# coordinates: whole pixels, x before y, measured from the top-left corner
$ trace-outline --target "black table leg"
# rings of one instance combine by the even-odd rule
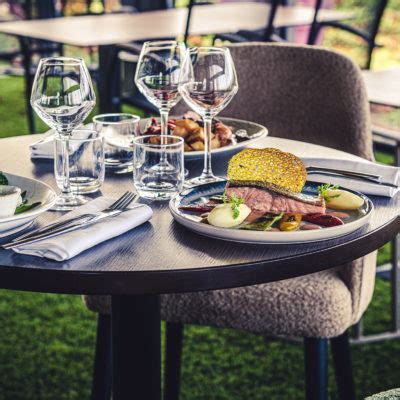
[[[160,400],[161,392],[161,351],[160,318],[159,295],[131,295],[129,296],[112,296],[112,337],[113,359],[113,400],[143,399],[150,400]]]
[[[120,112],[119,85],[119,65],[116,46],[112,45],[108,45],[106,46],[99,46],[99,70],[98,79],[99,103],[100,113],[111,113]]]

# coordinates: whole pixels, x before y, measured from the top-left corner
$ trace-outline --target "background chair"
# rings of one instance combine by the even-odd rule
[[[308,40],[308,44],[315,44],[321,29],[325,27],[331,27],[348,32],[364,40],[367,46],[367,56],[364,68],[369,69],[371,65],[372,56],[374,49],[381,46],[376,41],[376,39],[385,9],[388,3],[388,0],[376,0],[365,2],[366,5],[363,17],[365,26],[361,28],[341,22],[318,22],[318,16],[323,0],[317,0],[316,2],[314,18],[311,26]]]
[[[134,82],[134,75],[142,45],[144,41],[134,42],[127,44],[122,44],[118,46],[114,72],[115,76],[120,76],[113,80],[118,83],[119,87],[117,89],[119,104],[128,104],[139,108],[150,114],[158,114],[159,110],[144,97],[137,88]],[[134,6],[137,12],[148,11],[170,8],[174,6],[174,1],[163,1],[162,0],[149,2],[135,2]],[[185,26],[184,37],[184,42],[187,43],[190,31],[190,25],[193,7],[199,5],[210,4],[206,2],[197,2],[194,0],[190,0],[187,7],[188,13]],[[157,40],[157,38],[149,38],[146,40]],[[176,40],[171,37],[170,40]],[[168,40],[164,38],[163,40]]]
[[[42,40],[20,37],[19,39],[20,47],[23,58],[23,65],[25,81],[25,92],[26,108],[28,120],[28,126],[30,134],[35,133],[34,113],[30,103],[31,88],[32,88],[34,74],[36,69],[33,63],[34,56],[45,57],[56,55],[63,56],[63,45],[61,44]],[[28,0],[24,4],[26,19],[36,19],[55,18],[63,15],[63,9],[59,10],[56,9],[55,1],[51,0],[39,0],[32,2]],[[64,2],[61,3],[64,7]]]
[[[304,338],[306,393],[308,399],[327,399],[327,344],[331,342],[340,399],[355,399],[347,329],[358,321],[370,302],[374,288],[376,253],[353,262],[311,275],[273,283],[232,289],[193,293],[161,295],[161,315],[167,322],[165,399],[179,399],[179,371],[183,337],[183,324],[195,324],[234,328],[258,334],[295,336]],[[372,160],[372,142],[369,121],[369,108],[362,77],[358,68],[347,57],[319,48],[278,44],[248,43],[229,45],[236,66],[240,90],[223,114],[238,118],[246,119],[266,125],[271,135],[315,143],[343,150]],[[106,367],[109,353],[109,299],[104,296],[85,296],[88,308],[99,313],[98,336],[93,387],[93,393],[106,392],[110,382]],[[187,108],[180,104],[174,112],[179,114]]]
[[[276,15],[279,5],[287,3],[283,0],[270,0],[270,11],[266,23],[266,27],[263,29],[254,31],[248,30],[241,30],[235,33],[231,33],[219,34],[215,35],[214,42],[217,40],[228,41],[232,43],[253,42],[280,42],[285,40],[275,32],[274,23]]]

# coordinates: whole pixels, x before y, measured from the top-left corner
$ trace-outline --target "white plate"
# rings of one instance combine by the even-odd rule
[[[198,215],[179,210],[179,206],[204,202],[211,196],[223,193],[226,182],[217,182],[215,183],[201,185],[184,191],[170,201],[169,206],[174,219],[178,222],[191,230],[203,235],[229,241],[248,243],[268,244],[270,243],[279,244],[300,243],[320,241],[326,240],[345,235],[355,231],[368,223],[373,211],[373,203],[369,198],[360,193],[351,191],[364,198],[364,205],[356,212],[343,211],[352,214],[350,218],[344,221],[344,225],[324,228],[317,230],[305,230],[290,232],[260,231],[220,228],[200,222],[200,218]],[[307,182],[303,190],[304,193],[311,194],[316,194],[318,183]]]
[[[8,180],[9,185],[20,187],[22,192],[27,190],[27,195],[28,203],[41,202],[41,205],[23,213],[4,218],[0,218],[0,235],[3,236],[10,235],[29,226],[38,216],[53,206],[56,200],[56,194],[51,187],[44,183],[34,179],[19,176],[7,173],[4,174]]]
[[[245,129],[250,137],[252,138],[243,140],[234,144],[231,144],[211,151],[212,155],[223,154],[227,154],[235,152],[250,145],[267,136],[268,132],[267,128],[259,124],[252,122],[231,118],[220,117],[219,120],[232,129],[233,133],[240,129]],[[118,147],[125,150],[131,150],[128,138],[122,137],[115,137],[113,138],[107,138],[107,143],[112,146]],[[203,151],[194,151],[192,152],[185,152],[185,160],[191,160],[201,159],[205,156]],[[145,118],[140,121],[140,131],[144,132],[146,128],[150,123],[151,118]],[[171,119],[179,119],[180,117],[172,116]]]

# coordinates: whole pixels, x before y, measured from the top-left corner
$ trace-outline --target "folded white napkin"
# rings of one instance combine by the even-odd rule
[[[56,133],[52,128],[43,134],[40,140],[30,145],[30,150],[31,158],[54,159],[54,137]],[[94,124],[90,123],[83,126],[81,125],[78,129],[92,129]]]
[[[400,187],[400,168],[383,165],[367,161],[359,161],[338,159],[316,158],[301,158],[307,167],[310,166],[323,167],[349,171],[367,173],[381,176],[382,181],[391,183]],[[345,188],[352,189],[363,193],[377,196],[392,197],[399,193],[399,188],[394,188],[378,184],[370,183],[366,181],[344,177],[337,177],[320,174],[310,174],[306,177],[310,181],[337,184]]]
[[[149,220],[152,216],[152,210],[148,205],[134,203],[130,206],[131,210],[123,212],[117,216],[106,218],[99,222],[85,228],[81,228],[77,230],[33,243],[22,245],[12,249],[18,253],[47,258],[59,261],[67,260],[100,243],[120,235],[136,227]],[[82,206],[60,218],[59,221],[87,213],[103,210],[113,203],[115,199],[100,197]]]
[[[35,158],[54,159],[54,136],[55,132],[52,129],[44,133],[42,138],[38,141],[30,145],[30,150],[31,158]]]

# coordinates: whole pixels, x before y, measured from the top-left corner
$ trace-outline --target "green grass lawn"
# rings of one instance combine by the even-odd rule
[[[0,290],[0,400],[84,400],[89,398],[89,394],[95,335],[95,315],[85,309],[79,296],[39,294]],[[266,343],[262,337],[232,330],[190,326],[186,329],[183,361],[182,400],[266,400],[304,399],[303,363],[302,346],[275,341]],[[400,356],[400,340],[353,348],[354,370],[360,398],[390,388],[400,386]],[[0,137],[27,133],[22,78],[1,78],[0,83]],[[389,296],[390,286],[387,281],[378,278],[374,299],[366,314],[365,325],[367,333],[378,332],[389,328]],[[330,391],[332,399],[337,399],[332,368],[330,368]],[[390,251],[387,245],[379,254],[380,263],[388,260]],[[379,160],[390,163],[391,157],[385,154],[379,154]],[[47,129],[43,124],[38,124],[39,130]]]

